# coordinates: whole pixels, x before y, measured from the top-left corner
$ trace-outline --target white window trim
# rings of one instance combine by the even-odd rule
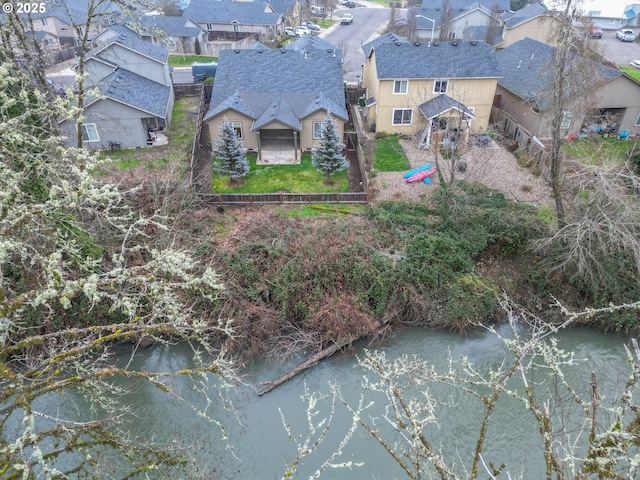
[[[640,112],[638,115],[635,123],[634,126],[640,126]]]
[[[434,79],[433,89],[433,93],[436,94],[446,94],[448,90],[450,79],[446,78],[437,78],[439,79]],[[442,82],[446,82],[446,86],[444,90],[445,91],[440,91],[443,89],[437,90],[436,87],[439,81],[442,87]]]
[[[44,16],[41,20],[42,25],[44,26],[48,26],[48,22],[47,18],[44,18]]]
[[[323,138],[324,122],[322,121],[314,121],[312,125],[312,137],[314,140],[318,140]],[[316,125],[319,125],[320,132],[319,133],[319,137],[316,133]]]
[[[234,129],[235,132],[236,130],[236,135],[239,140],[243,140],[243,133],[242,122],[236,121],[231,121],[230,124]],[[238,133],[238,129],[239,131],[239,136]]]
[[[532,105],[530,109],[534,114],[538,115],[540,111],[537,106],[533,105]]]
[[[89,123],[87,124],[82,124],[83,134],[83,142],[98,142],[101,140],[100,139],[97,127],[95,123]],[[95,133],[96,139],[91,139],[88,131],[88,127],[93,127],[93,132]],[[84,140],[84,136],[85,132],[88,138],[88,140]]]
[[[408,80],[394,80],[393,89],[393,94],[396,95],[406,95],[408,92]],[[402,82],[404,82],[405,87],[404,91],[396,91],[396,86],[398,83],[401,87],[402,86]]]
[[[392,116],[392,126],[402,126],[411,125],[413,120],[413,110],[409,108],[399,108],[397,109],[393,109]],[[404,112],[407,111],[411,112],[410,119],[409,123],[405,123],[403,122],[399,123],[395,123],[395,112],[397,111],[402,111],[402,119],[404,119]]]

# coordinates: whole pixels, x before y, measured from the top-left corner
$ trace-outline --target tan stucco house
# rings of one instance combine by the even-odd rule
[[[225,121],[232,123],[246,150],[258,152],[258,163],[267,161],[263,153],[273,147],[291,152],[291,163],[299,163],[302,152],[311,150],[321,140],[322,124],[329,113],[336,122],[338,135],[342,136],[348,116],[345,103],[345,94],[340,51],[327,42],[317,37],[307,35],[280,49],[272,49],[260,44],[246,50],[230,49],[221,51],[209,110],[204,119],[209,128],[212,146],[219,138],[220,126]]]
[[[434,139],[440,139],[440,132],[456,131],[468,135],[486,131],[498,79],[500,75],[493,48],[483,42],[410,42],[393,34],[386,34],[363,46],[365,54],[365,63],[363,67],[362,84],[366,89],[364,114],[371,129],[377,132],[417,135],[422,146],[428,147],[434,144]]]

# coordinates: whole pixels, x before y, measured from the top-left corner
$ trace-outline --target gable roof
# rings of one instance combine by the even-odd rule
[[[268,2],[273,8],[275,12],[282,14],[292,14],[297,0],[268,0]]]
[[[158,117],[165,118],[169,104],[171,88],[127,70],[122,69],[118,69],[100,81],[97,86],[104,97],[124,104]],[[89,103],[90,104],[101,99],[97,99],[93,102]]]
[[[281,18],[281,14],[276,12],[272,6],[266,3],[250,1],[214,0],[192,0],[183,13],[183,17],[189,18],[198,23],[209,23],[230,24],[236,22],[240,24],[257,25],[274,25],[278,24]]]
[[[481,42],[453,42],[435,42],[431,44],[424,42],[399,42],[393,43],[387,42],[379,44],[376,48],[371,48],[369,57],[374,51],[378,78],[383,79],[413,78],[417,79],[434,78],[500,78],[500,72],[493,48],[485,43]]]
[[[165,48],[142,39],[139,34],[129,27],[122,24],[117,24],[110,27],[96,37],[100,40],[104,41],[87,53],[87,58],[94,56],[99,56],[100,52],[104,51],[114,45],[118,45],[126,49],[131,50],[163,64],[167,62],[168,58],[168,52]]]
[[[488,40],[490,45],[496,45],[502,41],[504,28],[501,24],[494,27],[484,26],[468,26],[463,29],[463,39],[466,41],[482,41],[486,42]],[[488,35],[492,37],[488,39]]]
[[[46,8],[44,12],[34,12],[29,15],[34,19],[53,17],[57,18],[69,26],[76,25],[84,25],[87,21],[87,0],[64,0],[64,2],[57,0],[51,0],[46,2]],[[99,15],[106,14],[110,12],[116,13],[122,11],[116,2],[109,0],[108,1],[96,3],[93,15]],[[28,16],[24,14],[24,19]]]
[[[195,23],[191,21],[186,17],[155,15],[146,15],[141,17],[141,22],[144,27],[152,33],[152,30],[157,29],[164,31],[168,36],[179,37],[196,37],[204,30]]]
[[[476,0],[476,2],[490,11],[497,5],[499,11],[510,11],[510,0]],[[428,8],[442,8],[443,2],[442,0],[422,0],[422,6]],[[458,9],[468,7],[469,1],[467,0],[449,0],[449,4],[450,8]]]
[[[530,20],[540,15],[550,13],[543,5],[534,3],[516,11],[504,13],[501,17],[504,22],[506,28],[512,28],[520,24]]]
[[[271,49],[264,46],[243,50],[226,49],[220,52],[209,112],[205,116],[205,121],[230,109],[254,119],[254,130],[276,120],[300,131],[302,119],[315,112],[324,110],[346,120],[348,116],[345,105],[341,55],[332,45],[318,39],[311,41],[306,36],[282,49]]]
[[[553,70],[552,65],[555,52],[555,48],[527,37],[499,51],[496,56],[504,77],[498,80],[498,84],[524,100],[533,102],[543,110],[549,107],[548,93],[553,82]],[[610,80],[624,74],[620,70],[586,59],[572,55],[572,59],[581,62],[582,68],[590,68],[590,78],[595,81],[602,80]],[[572,85],[566,85],[566,96],[572,96]]]
[[[453,99],[445,94],[441,94],[418,106],[420,110],[427,119],[432,119],[441,115],[451,110],[457,110],[465,116],[474,119],[476,118],[471,110],[461,103]]]
[[[369,56],[372,49],[375,49],[379,46],[386,43],[390,43],[394,44],[399,43],[409,43],[408,40],[392,32],[389,32],[374,39],[366,44],[362,46],[365,56]]]

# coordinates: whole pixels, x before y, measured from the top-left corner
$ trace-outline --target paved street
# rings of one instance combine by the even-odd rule
[[[630,61],[636,60],[640,60],[640,44],[637,42],[622,42],[615,38],[616,30],[604,30],[602,39],[596,40],[596,44],[600,44],[607,59],[617,65],[628,65]],[[640,34],[640,30],[636,29],[633,29],[636,35]]]

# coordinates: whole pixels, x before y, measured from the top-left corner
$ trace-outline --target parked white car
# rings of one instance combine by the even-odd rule
[[[621,29],[616,32],[616,38],[620,40],[621,41],[633,42],[636,38],[636,36],[632,30],[628,29]]]
[[[630,62],[630,65],[636,68],[639,68],[640,70],[640,60],[634,60]]]
[[[295,30],[292,28],[289,27],[285,28],[285,34],[291,37],[295,37],[297,36]]]
[[[309,35],[311,34],[311,30],[305,26],[299,26],[295,28],[295,34],[297,37],[301,37],[304,35]]]
[[[348,24],[352,24],[353,22],[353,15],[348,13],[342,15],[340,23],[342,25]]]
[[[300,24],[312,31],[317,31],[321,30],[321,27],[315,23],[311,21],[305,21]]]

